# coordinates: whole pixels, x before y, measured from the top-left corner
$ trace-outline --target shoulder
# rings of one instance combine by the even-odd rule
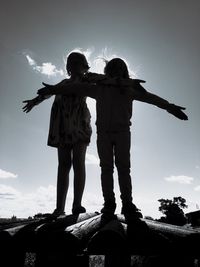
[[[145,83],[146,83],[146,81],[139,79],[132,79],[133,83],[135,89],[141,92],[146,92],[146,89],[140,84]]]
[[[84,75],[83,80],[83,81],[91,83],[96,83],[101,81],[105,79],[106,76],[103,74],[88,72],[88,73]]]
[[[131,79],[136,83],[140,83],[138,84],[142,83],[146,83],[146,81],[139,79]]]
[[[67,79],[63,79],[60,83],[59,81],[58,85],[63,85],[71,82],[71,80],[66,78]]]

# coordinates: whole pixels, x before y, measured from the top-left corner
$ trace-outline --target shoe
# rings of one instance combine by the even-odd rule
[[[65,212],[63,211],[61,211],[57,209],[55,209],[52,214],[52,216],[59,217],[60,216],[64,216],[65,214]]]
[[[121,213],[122,214],[124,215],[126,219],[131,220],[138,220],[142,218],[143,218],[143,216],[139,209],[131,202],[126,202],[128,203],[123,204],[122,208]]]
[[[101,213],[114,215],[116,207],[116,203],[115,202],[105,201],[104,206],[101,210]]]
[[[65,212],[64,211],[60,211],[56,209],[51,213],[47,213],[42,216],[46,219],[53,219],[53,220],[60,216],[65,216]]]
[[[86,211],[86,209],[82,206],[76,206],[72,208],[72,214],[77,215],[81,213],[85,213]]]

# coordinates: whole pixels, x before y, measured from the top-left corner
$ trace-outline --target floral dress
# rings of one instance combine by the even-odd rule
[[[52,107],[51,111],[49,131],[48,140],[47,145],[55,147],[63,147],[69,144],[74,144],[78,142],[82,142],[88,144],[89,144],[92,131],[90,122],[91,116],[88,108],[86,102],[86,97],[77,96],[56,95]]]

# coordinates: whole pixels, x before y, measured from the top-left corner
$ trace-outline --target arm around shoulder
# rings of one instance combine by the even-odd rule
[[[71,95],[84,96],[88,96],[94,98],[96,97],[96,93],[98,86],[93,84],[83,83],[64,83],[56,85],[51,85],[44,83],[42,84],[46,86],[43,88],[38,90],[38,94],[41,95],[47,94],[56,95]]]

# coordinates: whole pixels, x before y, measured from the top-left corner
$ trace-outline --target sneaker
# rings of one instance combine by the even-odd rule
[[[123,214],[127,220],[128,219],[137,220],[143,218],[143,216],[139,209],[131,202],[127,202],[129,203],[123,204],[121,212],[121,214]]]
[[[105,201],[104,206],[101,210],[101,213],[108,214],[114,214],[115,212],[116,207],[116,203],[114,202]]]
[[[86,211],[86,209],[82,206],[76,206],[72,208],[72,213],[73,215],[77,215],[81,213],[85,213]]]

